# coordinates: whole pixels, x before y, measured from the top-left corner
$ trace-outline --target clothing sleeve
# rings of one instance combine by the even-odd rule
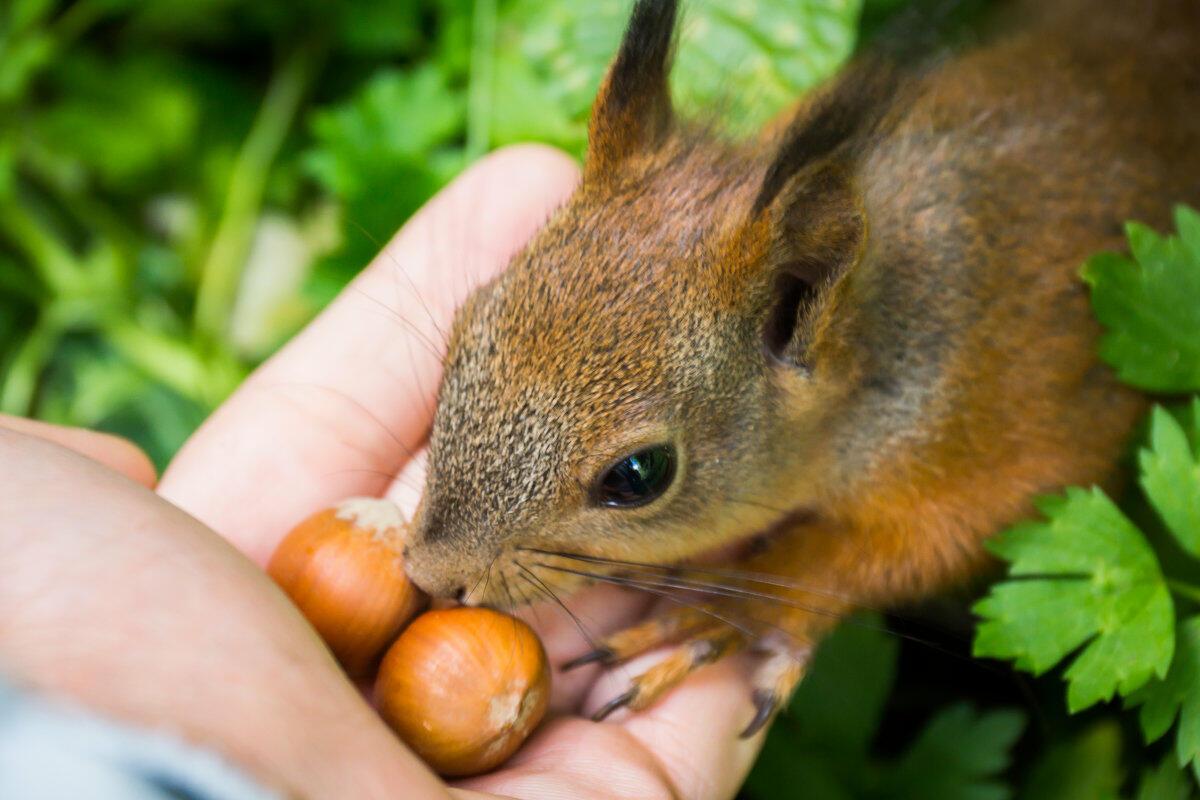
[[[0,797],[4,800],[182,800],[268,800],[279,797],[257,785],[213,754],[190,746],[167,731],[147,731],[108,721],[81,709],[54,702],[19,690],[0,677]]]

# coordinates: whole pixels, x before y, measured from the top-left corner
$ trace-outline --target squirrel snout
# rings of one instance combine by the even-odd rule
[[[405,547],[404,562],[405,570],[410,580],[422,591],[433,598],[454,600],[461,602],[465,599],[469,575],[462,556],[451,553],[441,552],[439,548],[430,547],[418,542]]]

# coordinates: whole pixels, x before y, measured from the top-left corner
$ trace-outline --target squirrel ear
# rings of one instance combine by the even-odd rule
[[[825,284],[837,277],[856,260],[865,238],[866,225],[861,206],[849,177],[839,164],[822,164],[797,173],[779,190],[775,198],[763,212],[769,216],[773,235],[772,262],[794,272],[815,287]]]
[[[599,174],[628,155],[654,147],[670,131],[673,115],[668,85],[668,76],[677,10],[677,0],[636,0],[621,46],[602,83],[592,109],[586,171]]]
[[[836,283],[860,258],[866,238],[866,220],[850,179],[839,166],[830,164],[803,170],[795,174],[776,190],[770,203],[760,213],[770,232],[768,263],[772,267],[773,295],[771,310],[764,331],[764,345],[781,362],[807,369],[815,319]]]

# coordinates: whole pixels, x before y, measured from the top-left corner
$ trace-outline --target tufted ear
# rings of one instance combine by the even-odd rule
[[[769,231],[769,260],[775,272],[773,307],[764,332],[766,347],[779,361],[806,368],[813,322],[834,283],[858,260],[865,244],[867,223],[850,166],[857,162],[856,152],[872,135],[897,93],[898,73],[888,61],[871,58],[852,63],[837,82],[801,110],[779,141],[778,148],[764,175],[750,215]]]
[[[798,171],[782,185],[762,213],[766,216],[770,239],[768,258],[773,271],[772,308],[764,330],[764,345],[780,362],[806,368],[813,322],[833,286],[860,258],[866,239],[866,219],[852,181],[839,162],[834,161]]]
[[[655,148],[670,130],[673,116],[668,85],[668,79],[677,10],[677,0],[636,0],[621,46],[602,83],[592,109],[586,170],[590,174],[601,174],[628,155]]]

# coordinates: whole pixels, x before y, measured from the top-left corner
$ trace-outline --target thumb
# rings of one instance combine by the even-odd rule
[[[51,424],[23,418],[0,414],[0,427],[55,443],[100,463],[107,467],[144,486],[153,488],[157,480],[155,467],[147,455],[132,442],[117,436],[76,428]]]

